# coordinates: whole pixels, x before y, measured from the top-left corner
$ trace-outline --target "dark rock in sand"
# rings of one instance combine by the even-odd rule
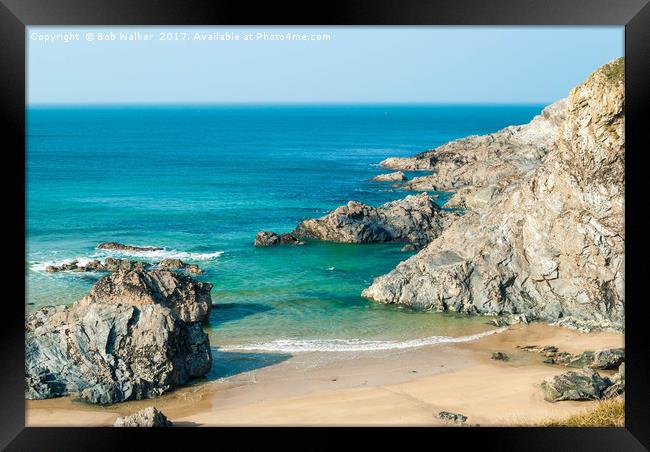
[[[113,425],[116,427],[169,427],[173,425],[173,423],[167,419],[165,415],[154,407],[150,406],[140,411],[128,416],[118,417]]]
[[[506,354],[502,352],[493,352],[491,356],[491,359],[505,361],[509,361],[509,356]]]
[[[211,304],[210,290],[212,284],[198,282],[187,276],[164,270],[136,271],[119,270],[97,282],[85,297],[72,305],[40,308],[26,319],[25,398],[40,399],[75,394],[88,402],[105,404],[157,396],[208,372],[212,363],[209,341],[201,326],[209,315]]]
[[[596,351],[586,351],[579,354],[573,354],[566,352],[560,352],[555,346],[544,346],[530,345],[528,346],[518,346],[521,350],[542,353],[546,358],[543,363],[562,365],[569,367],[579,368],[588,367],[595,369],[615,369],[621,365],[624,361],[624,348],[608,349],[604,349]]]
[[[444,411],[442,411],[438,413],[438,417],[443,420],[456,423],[461,424],[466,422],[468,418],[464,415],[459,413],[455,413]]]
[[[618,369],[618,373],[616,373],[612,379],[613,384],[609,387],[603,392],[603,398],[610,398],[622,395],[625,393],[625,374],[624,363],[621,363]]]
[[[593,358],[593,363],[589,366],[596,369],[614,369],[619,368],[619,366],[623,365],[625,358],[625,353],[624,348],[617,348],[615,349],[607,349],[599,350],[595,352]]]
[[[105,242],[100,244],[95,248],[100,249],[121,251],[134,251],[138,252],[147,251],[158,251],[164,249],[160,247],[142,247],[122,244],[117,242]]]
[[[279,234],[272,232],[263,231],[257,233],[255,238],[254,245],[260,247],[279,245],[286,244],[301,245],[305,244],[293,235],[288,233]]]
[[[587,368],[577,371],[572,371],[556,376],[546,378],[541,385],[544,395],[544,399],[551,402],[566,400],[593,400],[602,398],[604,391],[614,383],[608,378],[604,378],[592,369]]]

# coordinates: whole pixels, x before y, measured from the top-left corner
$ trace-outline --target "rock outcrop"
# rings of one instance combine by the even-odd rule
[[[562,99],[548,106],[528,124],[517,126],[511,126],[491,134],[479,136],[475,135],[450,142],[435,149],[408,158],[389,158],[381,162],[381,165],[392,169],[407,170],[429,170],[435,173],[414,178],[403,185],[403,189],[421,191],[458,191],[450,201],[449,207],[475,208],[484,205],[496,196],[515,178],[519,177],[537,167],[551,148],[564,118],[566,100]],[[454,200],[458,196],[463,199]]]
[[[602,394],[603,398],[610,398],[620,396],[625,393],[625,367],[624,363],[621,363],[616,374],[615,374],[611,380],[613,384],[605,390]]]
[[[146,270],[156,268],[175,270],[183,270],[189,273],[196,274],[204,274],[204,272],[198,265],[185,263],[179,259],[165,259],[155,264],[151,264],[146,262],[122,258],[109,258],[104,259],[103,263],[99,260],[95,260],[91,261],[86,264],[81,264],[76,260],[56,266],[50,265],[45,268],[45,272],[51,273],[64,272],[114,272],[120,270]]]
[[[592,322],[621,330],[624,324],[624,165],[625,155],[624,132],[624,93],[623,62],[620,58],[602,67],[572,91],[566,103],[566,112],[556,137],[542,163],[523,177],[518,177],[495,199],[484,208],[469,212],[446,228],[439,237],[417,254],[400,264],[389,274],[376,278],[371,286],[363,291],[363,296],[384,303],[393,303],[431,310],[447,310],[479,314],[524,314],[528,320]]]
[[[273,232],[262,231],[257,233],[255,238],[254,245],[259,247],[263,247],[279,245],[285,244],[300,245],[305,244],[290,233],[277,234]]]
[[[566,352],[561,352],[554,346],[546,346],[528,345],[525,346],[516,347],[524,351],[540,353],[547,358],[543,361],[548,364],[565,365],[563,366],[578,368],[589,367],[593,369],[608,370],[616,369],[625,361],[625,355],[624,348],[604,349],[593,351],[585,351],[578,354],[574,354]]]
[[[510,359],[508,355],[502,352],[493,352],[491,355],[491,359],[496,360],[505,361],[509,361],[509,359]]]
[[[99,249],[121,251],[144,252],[151,251],[159,251],[164,249],[160,247],[144,247],[128,245],[123,244],[116,242],[105,242],[100,244],[95,248]]]
[[[436,238],[449,223],[459,215],[455,213],[441,210],[426,193],[412,195],[400,200],[389,202],[378,207],[374,207],[351,201],[347,205],[339,207],[323,217],[316,219],[311,219],[301,222],[291,234],[296,237],[308,238],[343,243],[407,242],[418,246],[422,246]]]
[[[156,268],[175,270],[184,270],[192,274],[204,274],[204,272],[198,265],[186,263],[179,259],[163,259],[155,264]]]
[[[381,182],[400,182],[408,179],[402,171],[392,172],[393,173],[381,174],[376,176],[371,179],[372,181]]]
[[[173,425],[164,414],[152,406],[128,416],[118,417],[114,423],[114,427],[169,427]]]
[[[546,378],[541,385],[543,392],[543,396],[546,401],[553,402],[568,400],[593,400],[603,398],[603,392],[613,384],[610,379],[601,377],[598,373],[591,369],[585,369],[577,371],[572,371],[556,376]]]
[[[201,325],[207,318],[211,310],[210,284],[196,281],[189,277],[166,270],[135,271],[119,270],[97,282],[86,296],[72,305],[40,308],[26,319],[25,398],[38,399],[74,394],[89,402],[107,404],[127,400],[154,397],[207,373],[212,363],[209,341]]]
[[[440,411],[437,417],[447,422],[459,424],[463,424],[468,420],[467,416],[459,413],[455,413],[444,411]]]

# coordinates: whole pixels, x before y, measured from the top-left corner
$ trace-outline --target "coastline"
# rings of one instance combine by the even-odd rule
[[[436,417],[439,411],[458,412],[468,416],[468,425],[494,426],[513,425],[529,425],[545,419],[563,417],[589,410],[596,401],[551,403],[543,400],[539,384],[546,377],[567,372],[567,367],[543,364],[543,356],[517,349],[517,345],[554,345],[562,350],[574,353],[590,350],[623,346],[623,334],[615,332],[583,332],[538,323],[527,325],[514,325],[500,333],[482,337],[472,342],[431,345],[411,349],[374,352],[318,352],[296,353],[275,364],[242,372],[223,378],[179,388],[158,398],[125,402],[105,407],[77,402],[70,397],[26,401],[26,426],[111,426],[117,417],[153,405],[162,411],[178,426],[265,425],[448,425]],[[506,352],[512,359],[507,362],[491,360],[492,351]]]

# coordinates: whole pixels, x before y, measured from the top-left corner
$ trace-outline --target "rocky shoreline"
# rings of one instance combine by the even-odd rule
[[[291,233],[259,232],[254,246],[302,245],[310,239],[344,243],[405,243],[405,249],[419,251],[387,274],[376,278],[361,294],[369,300],[419,309],[493,316],[497,326],[535,321],[587,330],[605,329],[624,330],[624,100],[623,59],[618,59],[599,69],[565,98],[547,107],[527,125],[509,127],[489,135],[464,138],[410,158],[388,158],[381,165],[396,170],[426,170],[434,173],[408,180],[402,171],[376,176],[375,182],[399,182],[407,190],[455,190],[450,206],[466,209],[465,214],[441,208],[426,191],[375,207],[352,201],[319,218],[303,220]],[[45,272],[110,272],[96,283],[87,295],[71,306],[43,307],[26,318],[25,398],[38,399],[75,395],[90,403],[104,404],[155,397],[207,374],[213,364],[209,340],[202,327],[210,315],[212,285],[187,275],[204,273],[198,266],[172,258],[153,263],[126,259],[108,258],[81,265],[76,262],[46,268]],[[588,400],[624,394],[624,349],[609,349],[570,354],[551,346],[523,348],[546,354],[547,364],[581,368],[546,379],[541,385],[546,401]],[[154,409],[120,421],[120,425],[167,425],[166,417]],[[157,251],[163,249],[108,242],[98,245],[97,249],[132,252]],[[441,411],[438,416],[456,422],[465,415]],[[618,371],[612,378],[600,375],[593,369]],[[505,363],[509,356],[493,352],[492,359]]]
[[[290,234],[259,233],[254,245],[301,244],[307,239],[347,243],[406,242],[405,250],[421,250],[386,275],[377,277],[361,296],[377,302],[407,306],[418,309],[502,316],[526,323],[537,320],[580,330],[624,329],[624,116],[624,60],[620,58],[600,67],[566,97],[548,106],[527,125],[508,127],[492,134],[462,138],[410,158],[386,158],[380,165],[400,172],[379,175],[372,180],[393,182],[406,179],[402,170],[427,170],[433,173],[402,183],[407,190],[454,190],[454,195],[442,210],[426,192],[374,207],[351,201],[320,218],[303,220]],[[446,207],[465,208],[463,215]]]
[[[537,147],[533,141],[517,140],[526,144],[522,147],[505,146],[511,154],[509,162],[523,162],[502,173],[500,162],[488,159],[466,160],[457,148],[461,140],[409,159],[390,159],[382,163],[393,168],[435,169],[435,173],[427,178],[445,186],[460,186],[473,193],[486,182],[499,185],[480,204],[452,223],[422,251],[400,264],[388,274],[377,278],[362,294],[366,298],[383,303],[392,303],[423,309],[493,315],[520,314],[528,321],[536,320],[584,329],[597,328],[624,328],[624,142],[624,92],[623,59],[618,59],[602,67],[572,91],[567,99],[554,104],[527,126],[504,129],[510,138],[527,129],[527,137],[545,137]],[[471,137],[468,143],[504,143],[503,130],[499,136]],[[530,133],[531,127],[538,128],[540,122],[546,123],[546,134]],[[529,158],[533,149],[539,157],[535,166]],[[466,175],[472,169],[482,177]],[[462,144],[462,150],[477,148]],[[524,159],[513,158],[524,151]]]

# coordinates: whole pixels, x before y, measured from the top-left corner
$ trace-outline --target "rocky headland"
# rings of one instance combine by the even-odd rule
[[[548,106],[528,124],[508,127],[490,134],[479,136],[475,135],[450,142],[435,149],[424,152],[413,157],[399,158],[393,157],[386,159],[380,163],[384,167],[401,170],[422,170],[433,171],[432,174],[417,177],[401,185],[404,189],[418,191],[451,191],[456,192],[454,196],[448,203],[448,207],[474,208],[485,205],[514,179],[537,167],[552,147],[558,131],[564,120],[566,100],[562,99]]]
[[[590,326],[619,329],[624,328],[624,168],[625,154],[624,131],[624,63],[622,58],[606,64],[572,90],[566,101],[555,103],[529,125],[513,129],[505,135],[468,138],[467,153],[443,152],[447,148],[458,149],[458,142],[409,159],[392,159],[382,162],[385,166],[402,169],[436,169],[432,179],[441,187],[500,182],[504,187],[480,208],[469,212],[453,222],[422,251],[400,264],[388,274],[377,278],[363,293],[364,297],[383,303],[395,303],[422,309],[492,315],[519,314],[528,319],[586,328]],[[516,149],[502,137],[514,137],[522,128],[527,131],[518,142],[526,144]],[[485,162],[503,160],[507,171],[488,171]],[[486,149],[468,143],[494,143]]]
[[[106,404],[135,399],[154,397],[206,374],[213,365],[209,340],[202,328],[211,311],[210,283],[198,282],[187,276],[166,270],[137,270],[119,270],[99,280],[85,297],[69,306],[43,307],[26,318],[25,398],[40,399],[76,394],[87,402]]]

